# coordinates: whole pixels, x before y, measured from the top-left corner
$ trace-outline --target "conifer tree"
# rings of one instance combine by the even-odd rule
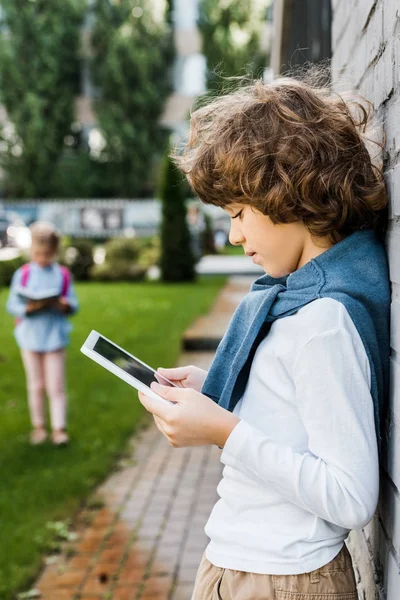
[[[195,277],[195,261],[191,247],[189,227],[187,221],[184,188],[184,182],[181,174],[173,163],[168,154],[166,154],[162,167],[160,187],[160,196],[162,203],[161,248],[161,257],[160,264],[162,280],[168,282],[194,281]]]

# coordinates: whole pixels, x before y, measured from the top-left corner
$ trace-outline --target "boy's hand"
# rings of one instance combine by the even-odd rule
[[[196,366],[189,365],[189,366],[174,368],[158,368],[157,372],[175,384],[185,388],[190,388],[199,392],[201,391],[204,382],[208,372]]]
[[[153,414],[157,427],[165,435],[172,447],[181,447],[214,444],[221,447],[225,445],[227,439],[234,428],[241,421],[237,416],[219,406],[206,396],[192,389],[179,389],[161,385],[157,383],[151,383],[151,389],[163,398],[176,403],[169,406],[139,392],[139,398],[144,407]]]

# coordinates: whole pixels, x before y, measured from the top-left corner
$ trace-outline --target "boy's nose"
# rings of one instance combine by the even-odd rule
[[[233,245],[239,245],[243,244],[244,240],[243,236],[242,235],[239,231],[235,231],[231,225],[231,227],[229,235],[229,242]]]

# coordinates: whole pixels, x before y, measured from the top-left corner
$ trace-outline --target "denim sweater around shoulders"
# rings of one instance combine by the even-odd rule
[[[250,292],[241,302],[232,318],[230,325],[219,347],[203,387],[202,392],[224,407],[232,411],[243,394],[248,380],[252,360],[261,341],[267,335],[272,322],[295,313],[302,307],[318,298],[333,298],[344,305],[356,327],[365,348],[371,368],[371,392],[374,403],[375,423],[379,446],[382,440],[381,431],[383,410],[388,389],[390,344],[389,339],[390,285],[385,249],[372,230],[364,230],[355,232],[330,248],[287,277],[277,279],[264,275],[255,281]]]

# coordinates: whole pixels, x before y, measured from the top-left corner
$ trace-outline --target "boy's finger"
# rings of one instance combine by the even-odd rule
[[[179,380],[185,378],[188,374],[188,368],[186,367],[168,368],[161,368],[161,367],[156,370],[161,374],[168,378],[166,379],[176,380],[174,379]]]
[[[148,411],[154,415],[161,418],[161,419],[165,419],[168,414],[168,411],[171,410],[172,404],[170,408],[167,404],[160,401],[155,398],[148,396],[141,392],[138,392],[139,399],[142,404],[146,409]]]
[[[182,401],[183,396],[187,391],[187,387],[186,389],[167,386],[162,385],[156,382],[153,382],[150,387],[154,392],[163,398],[171,402],[178,403]]]
[[[155,415],[153,415],[153,418],[158,429],[161,433],[165,435],[164,426],[163,428],[163,423],[162,419],[161,419]]]
[[[156,371],[154,375],[158,383],[162,385],[168,384],[167,380],[172,383],[170,384],[172,385],[176,385],[180,387],[182,387],[181,381],[179,379],[175,379],[172,377],[167,377],[164,373],[163,375],[160,371]]]

